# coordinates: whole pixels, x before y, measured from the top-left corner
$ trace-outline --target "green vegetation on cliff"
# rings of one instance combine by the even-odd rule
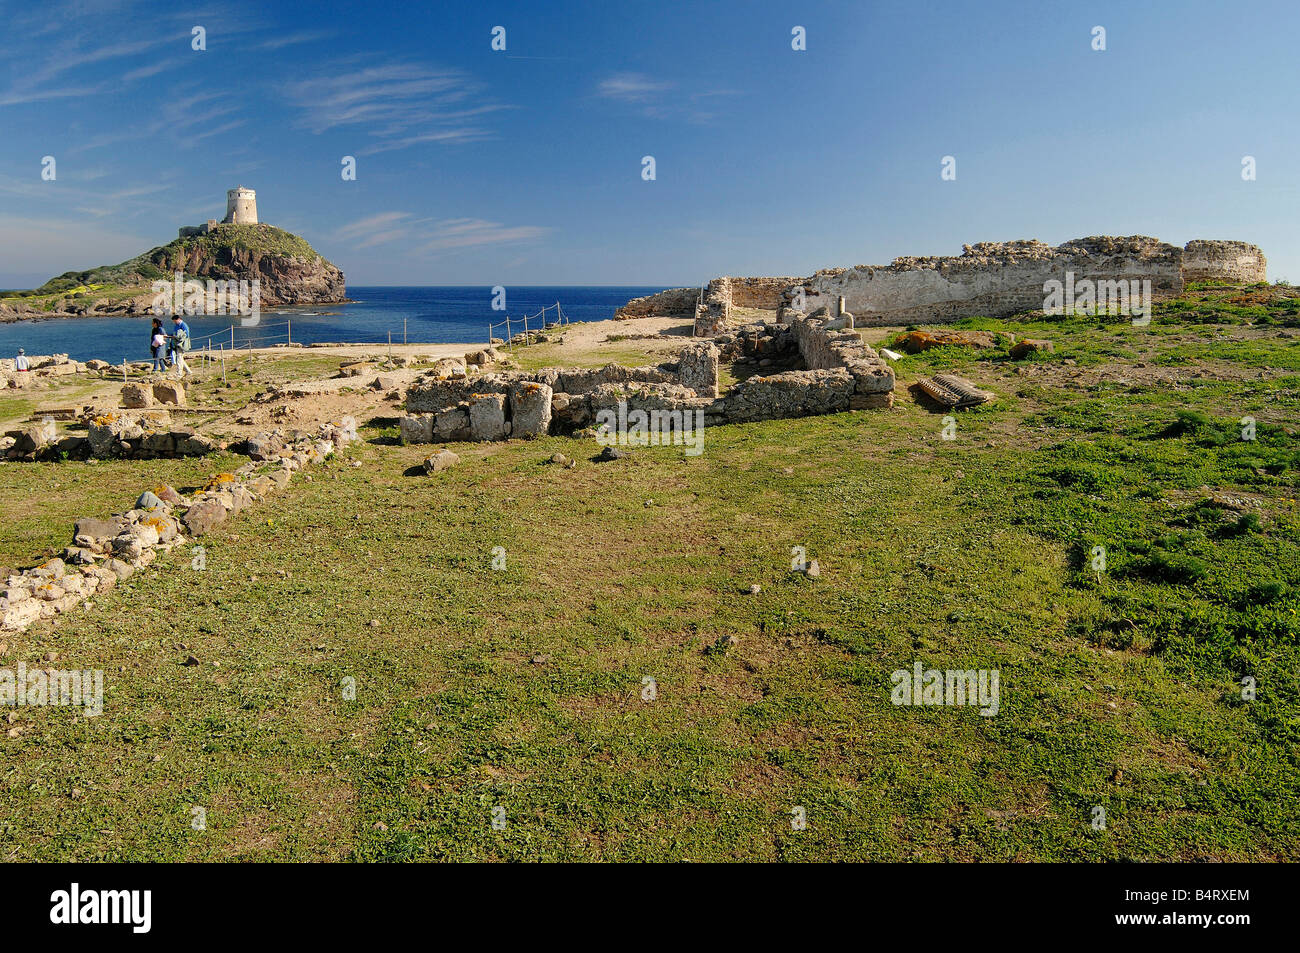
[[[232,253],[242,252],[255,257],[266,256],[313,259],[321,257],[304,238],[270,225],[243,225],[225,224],[206,234],[181,238],[116,265],[107,265],[83,271],[69,271],[49,280],[39,288],[25,292],[5,292],[10,297],[76,293],[108,287],[135,287],[166,277],[174,271],[173,263],[207,259],[219,260],[232,258]]]

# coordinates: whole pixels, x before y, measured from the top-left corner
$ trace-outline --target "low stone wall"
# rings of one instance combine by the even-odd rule
[[[702,294],[699,288],[675,288],[631,300],[617,310],[613,316],[617,320],[651,317],[693,317]]]
[[[46,421],[7,432],[0,447],[6,459],[28,461],[73,458],[117,458],[144,459],[204,456],[221,446],[187,426],[172,424],[166,411],[146,411],[139,413],[110,413],[89,418],[86,436],[71,434],[60,435],[53,421]]]
[[[615,389],[627,392],[650,392],[710,402],[718,396],[718,349],[710,342],[692,344],[683,349],[677,361],[654,366],[626,367],[615,364],[593,369],[549,368],[534,372],[508,372],[471,378],[430,373],[415,381],[407,391],[406,407],[409,414],[398,422],[402,442],[487,441],[571,432],[589,425],[600,405],[592,396],[613,393]]]
[[[22,631],[40,619],[68,611],[96,592],[106,592],[163,553],[186,542],[186,536],[201,536],[248,507],[256,505],[288,485],[294,473],[328,458],[333,452],[358,439],[353,419],[347,418],[324,427],[315,435],[287,439],[271,462],[250,462],[232,473],[216,474],[202,490],[187,498],[165,485],[143,491],[132,509],[105,519],[86,518],[75,521],[72,543],[59,557],[9,576],[0,595],[0,631]]]
[[[726,398],[726,418],[736,422],[806,416],[860,409],[881,409],[893,406],[894,370],[853,331],[833,327],[830,322],[797,314],[789,315],[789,334],[798,348],[806,369],[750,378],[738,384]]]
[[[758,324],[734,330],[721,338],[722,351],[711,342],[689,346],[676,363],[632,369],[616,365],[594,370],[553,368],[530,374],[519,373],[488,375],[472,380],[427,376],[408,390],[407,409],[412,412],[398,422],[403,443],[421,443],[460,440],[493,440],[550,433],[571,433],[591,425],[602,411],[616,411],[621,403],[629,410],[702,413],[705,425],[802,416],[893,406],[894,371],[852,331],[845,331],[819,319],[796,314],[789,325]],[[800,357],[808,368],[746,379],[724,397],[718,397],[718,361],[721,356],[747,360],[758,354]],[[537,409],[528,411],[526,402],[530,397]],[[539,410],[543,401],[549,406],[549,415]]]

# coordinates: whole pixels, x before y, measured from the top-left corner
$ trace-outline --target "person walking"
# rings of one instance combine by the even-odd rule
[[[152,324],[150,345],[153,359],[153,365],[152,370],[156,372],[165,372],[167,366],[166,361],[166,348],[167,338],[160,319],[154,318]]]
[[[180,314],[174,314],[173,319],[173,328],[171,337],[171,355],[174,371],[177,377],[182,378],[186,375],[193,373],[186,362],[184,356],[190,347],[190,330]]]
[[[25,348],[19,347],[17,353],[15,364],[15,370],[19,372],[30,372],[30,363],[25,354]]]

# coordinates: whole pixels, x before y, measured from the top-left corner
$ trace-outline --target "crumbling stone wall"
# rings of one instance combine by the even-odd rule
[[[1221,281],[1237,283],[1253,283],[1266,281],[1267,260],[1259,247],[1248,243],[1233,241],[1194,240],[1188,243],[1183,251],[1182,272],[1184,282]]]
[[[987,242],[964,246],[961,256],[899,257],[888,265],[867,265],[823,270],[807,278],[719,278],[710,282],[696,316],[695,335],[712,337],[729,331],[733,308],[748,307],[812,312],[824,306],[836,315],[841,296],[858,326],[918,323],[941,323],[973,316],[997,317],[1044,307],[1044,283],[1051,279],[1065,282],[1067,271],[1092,282],[1150,280],[1153,300],[1179,295],[1187,282],[1212,280],[1249,283],[1266,281],[1266,259],[1258,247],[1244,242],[1195,240],[1180,248],[1146,236],[1093,236],[1053,246],[1034,240]]]
[[[976,315],[995,317],[1043,307],[1045,282],[1054,279],[1065,282],[1066,272],[1095,281],[1150,280],[1154,299],[1175,296],[1183,290],[1182,250],[1152,238],[1136,236],[1128,238],[1094,237],[1071,241],[1055,247],[1033,240],[967,245],[960,256],[898,258],[890,265],[823,270],[786,292],[786,306],[798,306],[801,300],[807,310],[827,307],[834,311],[841,296],[858,326],[917,323],[939,323]]]
[[[777,311],[782,306],[784,291],[804,279],[793,277],[733,277],[726,276],[710,281],[705,291],[703,299],[696,313],[695,336],[712,336],[725,331],[732,321],[732,308],[745,308]]]
[[[701,298],[701,288],[676,288],[631,300],[617,310],[614,315],[615,320],[649,317],[693,317]]]

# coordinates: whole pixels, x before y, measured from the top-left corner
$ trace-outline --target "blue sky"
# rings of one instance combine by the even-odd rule
[[[957,254],[965,242],[1024,238],[1054,242],[1094,234],[1147,234],[1180,244],[1192,238],[1233,238],[1261,244],[1272,276],[1300,282],[1300,124],[1297,120],[1299,4],[1278,2],[771,3],[765,2],[346,4],[15,3],[0,1],[0,287],[28,287],[62,271],[118,261],[175,237],[177,226],[223,215],[227,187],[256,188],[261,219],[303,235],[346,272],[350,284],[698,284],[719,274],[808,274],[819,268],[888,261],[903,254]],[[794,26],[806,28],[807,51],[790,49]],[[956,157],[956,180],[939,177],[944,155]],[[357,159],[356,181],[340,177],[345,154]],[[1242,181],[1242,157],[1255,157],[1258,178]],[[494,26],[506,27],[506,51],[491,50]],[[44,156],[56,157],[56,180],[40,178]],[[1090,49],[1096,25],[1106,28],[1106,51]],[[206,29],[206,51],[191,49],[194,26]],[[645,155],[656,157],[656,180],[640,176]]]

